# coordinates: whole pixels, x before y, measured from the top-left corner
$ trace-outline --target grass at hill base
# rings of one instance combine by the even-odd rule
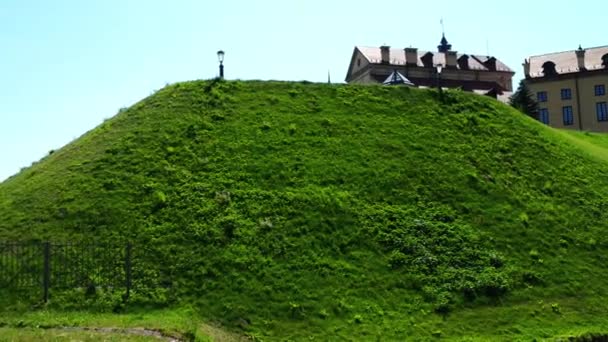
[[[0,236],[4,239],[133,241],[135,250],[145,250],[139,267],[158,277],[159,288],[134,291],[135,302],[151,300],[161,306],[190,302],[204,321],[219,321],[228,328],[265,340],[345,339],[354,340],[450,339],[455,340],[504,340],[557,337],[605,330],[608,306],[604,302],[608,281],[603,275],[606,266],[608,178],[601,177],[608,169],[601,147],[548,128],[491,99],[449,90],[441,97],[434,91],[394,87],[308,84],[304,83],[196,81],[171,85],[135,105],[0,185]],[[78,304],[78,294],[69,294],[53,303],[59,308]]]
[[[58,329],[43,329],[21,328],[10,328],[0,327],[0,341],[20,342],[41,341],[52,341],[56,342],[63,341],[85,341],[89,342],[98,341],[102,341],[106,342],[113,341],[126,341],[130,342],[135,341],[141,342],[160,341],[157,337],[132,335],[117,333],[112,333],[89,331],[74,331]]]
[[[121,314],[85,311],[73,311],[46,309],[19,312],[11,311],[0,311],[0,341],[5,340],[27,341],[36,339],[46,341],[100,340],[115,341],[129,340],[138,341],[159,341],[158,337],[148,336],[144,333],[136,333],[144,329],[161,333],[163,336],[177,338],[184,341],[209,341],[222,342],[245,341],[247,337],[226,331],[216,325],[203,322],[198,314],[191,308],[182,307],[167,309],[132,309]]]

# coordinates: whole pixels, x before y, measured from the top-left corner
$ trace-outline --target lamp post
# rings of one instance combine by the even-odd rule
[[[437,87],[440,94],[442,92],[441,83],[441,74],[443,69],[443,65],[442,64],[438,64],[436,65],[436,69]]]
[[[441,85],[441,74],[443,69],[443,65],[441,64],[437,64],[436,67],[436,71],[437,83],[439,98],[440,101],[443,102],[443,93]]]
[[[224,68],[223,64],[224,58],[224,54],[225,54],[223,50],[219,50],[217,53],[219,64],[219,68],[220,76],[219,74],[220,79],[223,79],[224,77]]]

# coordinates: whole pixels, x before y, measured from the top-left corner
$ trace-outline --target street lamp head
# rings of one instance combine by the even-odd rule
[[[217,53],[219,63],[223,63],[224,59],[224,54],[225,54],[223,50],[219,50]]]
[[[436,67],[437,73],[440,74],[441,74],[443,69],[443,65],[441,64],[437,64]]]

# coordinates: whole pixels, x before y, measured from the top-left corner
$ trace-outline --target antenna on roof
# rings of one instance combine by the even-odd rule
[[[486,38],[486,50],[487,56],[490,56],[489,39],[487,38]]]

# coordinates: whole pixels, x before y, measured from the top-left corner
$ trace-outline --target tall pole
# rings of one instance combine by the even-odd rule
[[[223,67],[224,56],[225,54],[223,50],[219,50],[217,53],[219,64],[219,69],[220,73],[219,78],[222,79],[224,78],[224,65]]]
[[[43,300],[45,304],[48,303],[51,273],[50,266],[51,268],[50,261],[50,249],[51,247],[50,242],[44,242],[43,245],[43,254],[44,258],[43,269]]]
[[[130,292],[132,285],[132,246],[131,242],[128,242],[126,246],[125,253],[125,283],[126,291],[123,299],[125,303],[129,298],[130,296]]]
[[[439,92],[441,91],[441,87],[440,80],[441,73],[437,70],[436,71],[436,86]]]
[[[441,82],[441,73],[438,73],[437,76],[437,85],[439,93],[443,92],[442,91]]]
[[[443,94],[441,84],[441,72],[442,74],[443,66],[440,64],[436,66],[436,78],[438,91],[440,100],[444,99],[443,98]]]

